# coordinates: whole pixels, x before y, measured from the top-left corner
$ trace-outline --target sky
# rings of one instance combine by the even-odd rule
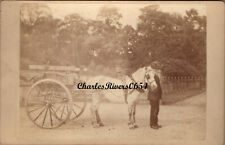
[[[78,13],[79,14],[83,17],[89,19],[96,19],[99,9],[104,6],[115,7],[117,7],[119,12],[121,13],[123,17],[122,17],[121,21],[122,25],[131,24],[135,29],[138,21],[138,17],[141,13],[139,9],[149,5],[150,4],[141,4],[143,3],[137,4],[88,4],[69,4],[55,3],[53,4],[48,4],[48,5],[51,9],[53,17],[62,19],[67,15],[74,13]],[[206,15],[206,8],[204,4],[159,4],[159,9],[164,12],[174,13],[178,13],[179,14],[184,15],[186,11],[192,8],[196,9],[198,11],[199,15]]]

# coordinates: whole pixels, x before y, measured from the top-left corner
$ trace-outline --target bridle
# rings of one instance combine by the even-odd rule
[[[149,77],[150,77],[148,73],[150,71],[147,71],[146,67],[145,69],[145,74],[143,80],[148,80]],[[130,75],[127,76],[132,80],[133,83],[137,83],[137,80],[136,82],[132,75],[131,73]],[[142,93],[146,92],[142,89],[135,89],[139,92]],[[130,92],[131,94],[134,90],[134,89]],[[153,81],[154,82],[150,82],[151,83],[155,82]],[[142,81],[145,82],[146,82],[146,81]],[[147,81],[148,82],[150,81]]]
[[[135,92],[133,91],[136,90],[140,93],[144,93],[145,92],[144,89],[136,89],[132,89],[129,93],[128,90],[125,90],[125,101],[127,104],[127,95],[133,93],[131,92]],[[143,79],[146,80],[148,80],[148,77],[150,77],[148,73],[146,72],[148,72],[146,68],[145,69],[145,74]],[[133,83],[137,83],[137,81],[135,81],[135,80],[132,75],[133,74],[129,74],[128,76],[132,81]],[[145,82],[147,81],[142,81]]]
[[[156,82],[154,78],[152,81],[149,81],[151,77],[149,74],[150,71],[153,71],[151,70],[147,71],[145,73],[145,78],[146,80],[149,84],[150,87],[152,83]]]

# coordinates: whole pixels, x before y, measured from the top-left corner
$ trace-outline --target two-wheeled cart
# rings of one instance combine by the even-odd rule
[[[78,90],[75,85],[77,80],[72,77],[71,73],[60,72],[54,71],[46,71],[39,75],[34,77],[32,85],[29,90],[26,97],[25,102],[27,115],[34,124],[41,128],[48,128],[46,129],[56,128],[60,126],[69,120],[74,120],[78,118],[84,111],[86,106],[87,98],[84,98],[88,95],[84,91]],[[75,74],[78,75],[80,74]]]

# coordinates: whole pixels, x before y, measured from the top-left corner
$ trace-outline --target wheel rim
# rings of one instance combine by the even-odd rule
[[[71,113],[69,118],[70,120],[74,120],[78,118],[84,111],[86,107],[86,102],[79,101],[78,103],[78,101],[76,102],[73,101],[71,104]]]
[[[72,91],[73,96],[72,98],[71,109],[71,113],[69,119],[74,121],[75,120],[81,115],[82,115],[86,107],[87,103],[87,97],[84,96],[86,96],[86,92],[84,91],[77,90],[73,88]]]
[[[49,129],[58,127],[65,123],[69,116],[70,116],[71,110],[71,95],[69,91],[66,87],[66,86],[55,80],[48,79],[44,79],[35,83],[30,89],[27,96],[26,103],[26,109],[28,116],[33,123],[39,127]]]

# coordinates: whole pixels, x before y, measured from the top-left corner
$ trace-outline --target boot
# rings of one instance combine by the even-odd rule
[[[153,129],[158,129],[160,128],[156,125],[151,125],[150,127]]]

